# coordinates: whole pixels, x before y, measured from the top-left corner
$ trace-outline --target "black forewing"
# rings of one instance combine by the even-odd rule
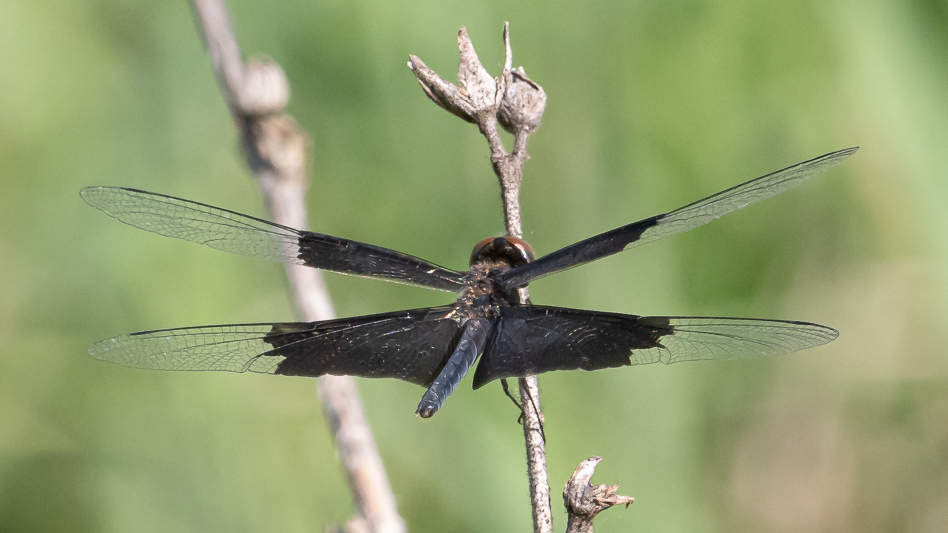
[[[521,287],[538,278],[590,262],[668,236],[688,231],[708,223],[722,216],[762,200],[767,199],[798,186],[808,179],[826,170],[855,152],[858,148],[854,147],[823,155],[738,185],[668,213],[651,217],[595,236],[566,247],[500,275],[499,282],[506,289]]]
[[[162,370],[254,372],[297,376],[348,375],[370,378],[394,378],[428,387],[438,375],[457,342],[459,327],[453,305],[309,323],[243,324],[171,329],[134,333],[101,341],[88,349],[92,357],[131,367]]]
[[[464,274],[404,253],[356,241],[291,228],[232,211],[165,195],[122,187],[86,187],[79,192],[86,202],[124,223],[161,235],[190,241],[231,253],[299,264],[344,274],[368,277],[451,292],[459,291],[464,286]]]
[[[540,306],[501,307],[500,315],[474,376],[474,388],[479,387],[497,378],[522,377],[557,370],[593,370],[643,364],[765,356],[802,350],[830,342],[838,336],[838,331],[828,327],[804,322],[734,318],[692,317],[649,317]]]

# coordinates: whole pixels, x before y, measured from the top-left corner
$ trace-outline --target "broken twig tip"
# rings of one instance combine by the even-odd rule
[[[599,456],[593,456],[578,465],[569,481],[565,485],[563,494],[564,502],[568,515],[567,533],[578,533],[592,531],[592,521],[600,512],[616,505],[623,505],[627,507],[634,502],[634,498],[615,494],[619,485],[590,485],[590,480],[595,471],[596,467],[603,458]]]

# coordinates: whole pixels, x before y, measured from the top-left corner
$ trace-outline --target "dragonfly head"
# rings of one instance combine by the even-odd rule
[[[470,266],[480,265],[491,266],[505,266],[514,267],[522,265],[534,260],[535,257],[531,246],[524,240],[514,237],[492,237],[480,241],[473,249],[470,260]]]

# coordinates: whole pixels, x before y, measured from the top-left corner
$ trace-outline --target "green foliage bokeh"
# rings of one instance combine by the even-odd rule
[[[531,139],[522,196],[525,237],[540,255],[596,233],[682,205],[740,182],[832,150],[858,144],[862,149],[839,168],[803,187],[690,233],[537,282],[530,290],[537,303],[639,314],[750,316],[814,321],[839,328],[840,339],[825,347],[781,358],[544,375],[542,385],[556,530],[566,527],[558,494],[577,463],[593,454],[604,456],[595,481],[620,484],[636,505],[600,515],[596,531],[936,532],[948,529],[948,104],[948,4],[945,0],[588,2],[240,2],[228,2],[245,54],[267,53],[285,68],[293,89],[289,111],[312,136],[312,181],[308,201],[312,229],[405,251],[454,268],[464,268],[473,243],[503,232],[501,205],[486,146],[474,128],[429,103],[404,63],[411,52],[450,80],[457,67],[456,31],[466,25],[484,65],[496,75],[503,64],[502,24],[510,20],[514,58],[549,94],[544,123]],[[155,236],[116,223],[82,203],[77,192],[83,185],[130,185],[262,216],[260,196],[238,153],[238,141],[185,2],[13,0],[0,3],[0,509],[0,531],[317,531],[352,515],[352,506],[309,380],[252,375],[144,372],[100,363],[85,355],[87,346],[102,338],[136,330],[217,323],[293,320],[281,267]],[[473,393],[466,382],[432,421],[412,414],[423,390],[405,383],[359,380],[365,404],[403,516],[413,531],[527,531],[532,528],[518,415],[495,384]],[[445,294],[329,274],[326,278],[340,316],[444,304]]]

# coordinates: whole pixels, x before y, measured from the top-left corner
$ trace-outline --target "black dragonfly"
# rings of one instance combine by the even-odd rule
[[[472,383],[475,390],[496,379],[522,377],[557,370],[594,370],[632,365],[759,356],[791,352],[826,344],[839,336],[833,328],[806,322],[739,318],[640,316],[518,303],[518,289],[540,278],[672,235],[694,229],[726,214],[791,189],[854,153],[856,147],[829,153],[733,187],[683,207],[588,238],[537,259],[526,241],[510,237],[487,238],[474,247],[468,271],[452,270],[410,255],[365,243],[287,227],[228,210],[165,195],[118,187],[86,187],[79,193],[86,202],[122,222],[164,236],[191,241],[236,254],[284,261],[344,274],[380,279],[459,294],[450,305],[315,322],[236,324],[145,331],[106,339],[89,347],[92,357],[132,367],[168,370],[208,370],[263,373],[313,377],[327,374],[399,379],[428,388],[415,412],[425,419],[434,416],[480,355]]]

